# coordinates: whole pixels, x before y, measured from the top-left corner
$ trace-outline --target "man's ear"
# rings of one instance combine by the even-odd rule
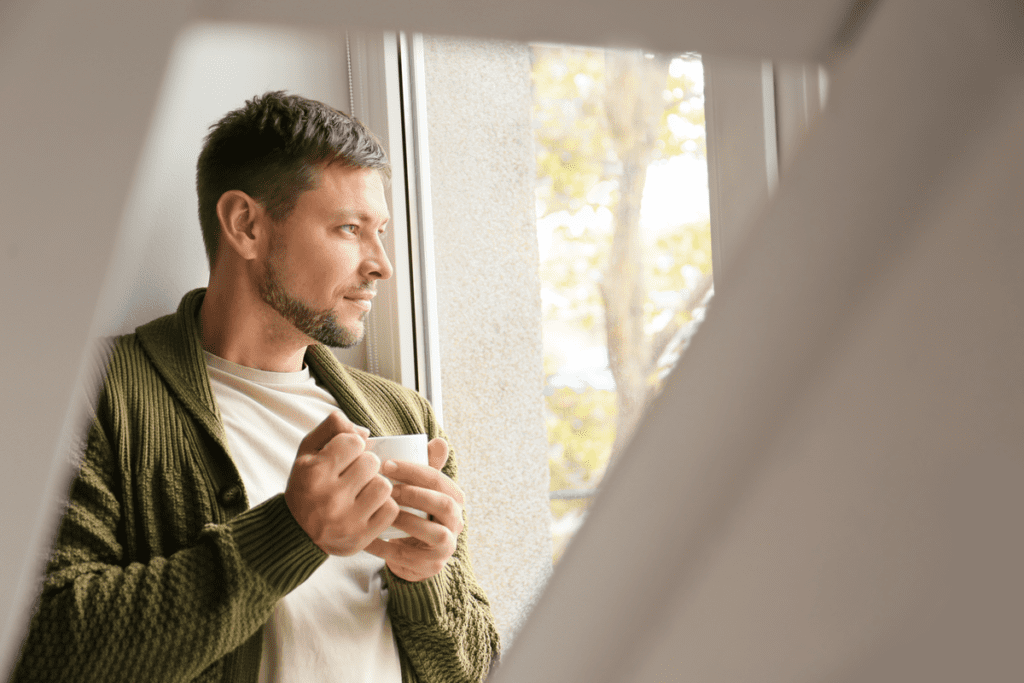
[[[243,260],[252,260],[258,256],[260,243],[263,237],[259,222],[263,212],[262,208],[250,195],[238,190],[230,190],[221,195],[217,203],[216,208],[221,230],[221,244],[220,249],[229,248],[237,253]]]

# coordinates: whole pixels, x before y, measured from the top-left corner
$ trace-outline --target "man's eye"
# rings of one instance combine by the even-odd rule
[[[358,230],[358,226],[351,224],[340,226],[340,230],[351,234],[355,234]]]

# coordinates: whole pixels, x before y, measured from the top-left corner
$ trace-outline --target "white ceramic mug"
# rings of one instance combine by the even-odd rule
[[[373,437],[367,439],[367,450],[376,454],[382,463],[392,460],[410,462],[428,465],[427,448],[427,435],[423,434],[408,435]],[[392,526],[385,530],[379,537],[384,540],[406,537],[407,533]],[[424,512],[404,506],[401,509],[426,519],[428,515]]]

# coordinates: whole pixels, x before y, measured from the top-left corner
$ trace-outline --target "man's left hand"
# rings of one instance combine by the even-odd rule
[[[399,505],[423,511],[428,514],[428,519],[423,519],[403,509],[392,525],[410,536],[386,541],[375,539],[364,550],[385,560],[392,573],[407,581],[420,581],[439,574],[455,551],[457,538],[463,528],[462,511],[465,500],[462,490],[441,471],[448,458],[448,444],[444,439],[436,438],[428,443],[428,466],[407,462],[387,461],[381,473],[398,483],[393,486],[392,496]]]

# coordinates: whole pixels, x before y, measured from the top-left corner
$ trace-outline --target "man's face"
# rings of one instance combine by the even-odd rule
[[[380,240],[389,218],[381,177],[377,170],[334,165],[323,167],[319,186],[300,195],[293,212],[282,221],[271,226],[271,237],[262,275],[258,285],[262,299],[299,331],[311,339],[330,346],[349,347],[361,341],[365,332],[364,318],[369,311],[377,280],[389,278],[393,271]]]

